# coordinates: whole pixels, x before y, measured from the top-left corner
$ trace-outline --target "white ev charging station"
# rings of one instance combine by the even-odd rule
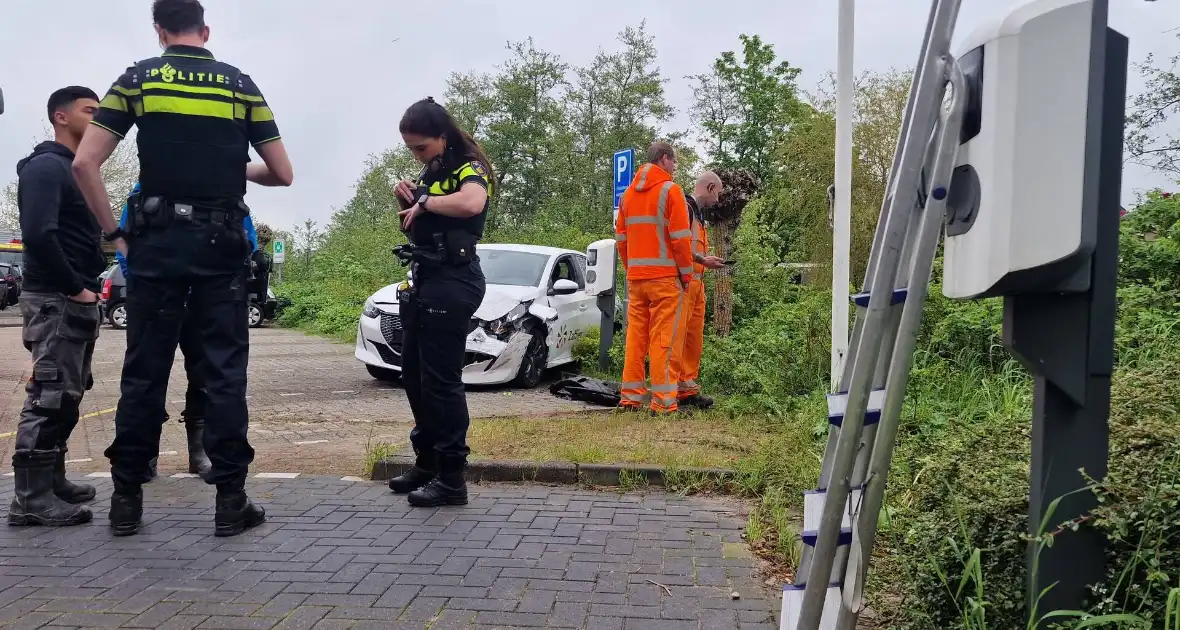
[[[1099,480],[1106,476],[1110,382],[1113,360],[1118,238],[1128,41],[1107,25],[1108,0],[1033,0],[980,26],[953,55],[950,46],[961,0],[933,0],[862,292],[850,298],[858,311],[838,392],[829,396],[829,436],[819,484],[804,499],[803,553],[795,583],[783,587],[782,630],[853,630],[865,605],[863,592],[932,266],[940,237],[945,235],[943,294],[956,299],[1004,296],[1004,345],[1034,376],[1029,528],[1036,535],[1051,501],[1064,497],[1047,523],[1049,530],[1085,514],[1096,504],[1092,494],[1078,491],[1088,485],[1078,469]],[[1103,538],[1084,529],[1063,531],[1039,559],[1039,573],[1026,579],[1030,603],[1052,584],[1037,605],[1040,611],[1081,610],[1089,585],[1100,581],[1104,567]]]
[[[599,366],[602,371],[607,371],[610,366],[609,350],[613,343],[615,310],[617,250],[615,240],[612,238],[596,241],[587,248],[586,292],[596,297],[601,316],[599,359]]]

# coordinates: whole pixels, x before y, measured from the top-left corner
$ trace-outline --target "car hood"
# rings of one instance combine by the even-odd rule
[[[523,301],[534,299],[537,295],[538,289],[531,287],[526,287],[488,284],[484,299],[474,315],[475,318],[485,321],[492,321],[504,316]]]
[[[373,294],[370,299],[377,304],[398,304],[397,289],[400,283],[395,284],[387,285]]]
[[[523,301],[534,299],[538,292],[536,288],[505,285],[488,284],[486,288],[486,292],[483,300],[473,317],[486,321],[492,321],[504,316]],[[370,297],[375,304],[398,304],[397,291],[398,284],[391,284],[379,290]]]

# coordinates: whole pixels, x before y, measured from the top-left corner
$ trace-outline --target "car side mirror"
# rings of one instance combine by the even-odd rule
[[[569,295],[575,293],[581,289],[576,282],[568,279],[560,279],[555,281],[550,292],[551,295]]]

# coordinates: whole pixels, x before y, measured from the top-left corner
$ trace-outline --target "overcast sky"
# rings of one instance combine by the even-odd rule
[[[458,0],[412,3],[389,0],[204,0],[212,53],[251,74],[270,102],[296,169],[296,184],[287,190],[251,186],[248,199],[256,217],[280,229],[310,217],[322,225],[349,197],[367,156],[399,143],[396,122],[409,103],[428,94],[441,98],[450,71],[490,71],[506,57],[505,42],[533,37],[539,48],[560,54],[569,64],[587,63],[599,47],[613,47],[616,32],[645,18],[659,51],[669,99],[678,111],[674,128],[687,128],[690,87],[684,76],[704,71],[720,51],[736,49],[739,33],[757,34],[773,45],[780,57],[803,69],[800,86],[811,90],[825,70],[834,69],[836,54],[836,0],[724,0],[603,0],[553,3],[539,0]],[[70,84],[87,85],[101,95],[130,62],[160,53],[150,19],[150,0],[0,0],[0,85],[4,90],[6,111],[0,118],[0,185],[15,178],[15,164],[46,126],[44,105],[51,90]],[[856,69],[881,70],[914,64],[930,4],[927,0],[857,0]],[[1180,49],[1173,27],[1180,27],[1180,3],[1173,1],[1111,0],[1112,25],[1130,37],[1132,60],[1140,60],[1150,51],[1166,57]],[[960,37],[1010,0],[964,0],[957,31]],[[1133,201],[1135,190],[1170,184],[1164,179],[1131,166],[1124,177],[1124,200]],[[1138,76],[1132,76],[1130,91],[1139,89]]]

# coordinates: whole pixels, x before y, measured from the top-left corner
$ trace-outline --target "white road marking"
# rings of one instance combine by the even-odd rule
[[[15,476],[15,472],[7,472],[0,475],[0,476],[7,477],[13,477]]]
[[[177,399],[168,401],[172,404],[183,404],[185,401],[182,399]]]
[[[293,373],[295,369],[278,369],[277,372],[284,373]]]
[[[341,481],[356,482],[361,482],[366,481],[360,477],[350,476],[341,477]]]
[[[170,477],[175,479],[194,478],[199,478],[199,475],[191,473],[177,473],[170,476]]]
[[[85,475],[90,478],[110,478],[112,473],[108,472],[95,472]]]
[[[66,460],[64,463],[68,464],[89,462],[93,461],[92,458],[81,458],[77,459]]]
[[[258,473],[253,476],[257,479],[294,479],[298,477],[300,473]]]
[[[176,451],[164,451],[159,453],[161,455],[176,455],[179,453]]]
[[[333,394],[353,394],[357,393],[356,391],[352,390],[340,390],[331,392]]]
[[[293,442],[294,445],[307,445],[323,443],[328,443],[330,440],[323,439],[319,440],[301,441]]]
[[[305,394],[301,392],[296,392],[298,393],[280,393],[280,396],[285,397],[296,396],[300,396],[305,395]]]

